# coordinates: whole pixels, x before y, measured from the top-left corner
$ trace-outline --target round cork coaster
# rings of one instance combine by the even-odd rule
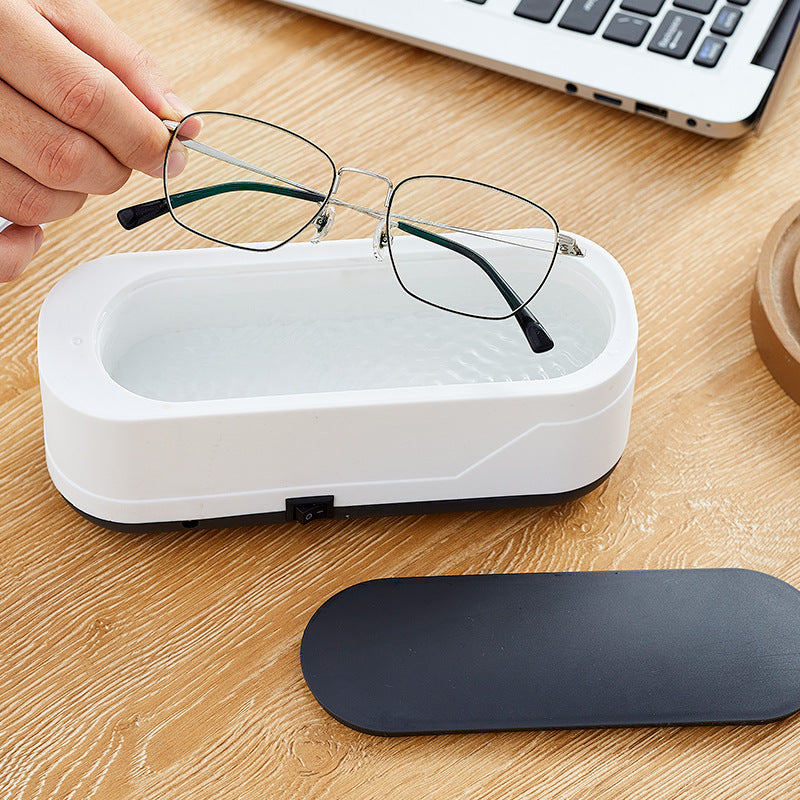
[[[795,402],[800,403],[800,203],[796,203],[782,216],[768,234],[759,257],[755,286],[751,303],[751,324],[757,348],[763,361],[781,387]]]

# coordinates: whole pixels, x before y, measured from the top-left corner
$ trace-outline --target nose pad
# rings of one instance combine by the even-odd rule
[[[326,237],[332,226],[335,216],[335,208],[328,206],[321,210],[313,222],[315,231],[310,241],[316,244]]]
[[[376,260],[383,261],[383,250],[389,245],[390,237],[383,221],[376,228],[373,237],[373,253]]]

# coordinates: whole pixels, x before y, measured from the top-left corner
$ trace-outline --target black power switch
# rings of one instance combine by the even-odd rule
[[[296,521],[302,524],[306,524],[315,520],[334,517],[333,496],[321,496],[294,498],[286,498],[286,513],[287,521]]]

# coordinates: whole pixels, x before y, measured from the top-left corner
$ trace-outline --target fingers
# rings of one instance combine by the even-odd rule
[[[130,169],[122,165],[101,145],[86,134],[69,127],[45,112],[0,80],[0,113],[6,122],[4,134],[0,142],[0,158],[25,173],[39,183],[50,188],[95,194],[110,194],[122,187],[130,175]]]
[[[123,186],[132,169],[160,177],[169,134],[161,119],[180,119],[192,111],[175,96],[152,57],[116,27],[92,0],[0,0],[0,215],[14,223],[4,230],[0,226],[0,281],[9,280],[19,274],[42,243],[41,223],[69,216],[80,208],[88,194],[109,194]],[[187,152],[178,145],[170,157],[169,172],[174,175],[185,167]]]
[[[4,161],[0,161],[0,216],[20,226],[33,226],[67,217],[76,212],[86,200],[86,194],[72,191],[54,190],[39,183],[29,176]]]
[[[102,145],[123,165],[150,174],[158,175],[169,134],[159,119],[125,85],[113,72],[74,45],[47,20],[26,2],[4,3],[0,5],[0,52],[13,53],[14,57],[5,59],[0,71],[0,76],[19,93],[68,126],[86,134]]]
[[[43,239],[43,230],[37,226],[25,227],[17,225],[11,225],[0,232],[0,282],[7,282],[13,280],[19,276],[41,246]]]
[[[86,200],[86,193],[54,190],[39,183],[13,166],[0,160],[0,216],[13,224],[3,229],[0,225],[0,282],[7,282],[19,276],[41,246],[43,234],[38,224],[67,217],[79,209]]]

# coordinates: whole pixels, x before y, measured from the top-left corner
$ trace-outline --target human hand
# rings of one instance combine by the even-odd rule
[[[123,186],[133,169],[159,177],[169,133],[159,119],[180,119],[191,110],[170,91],[168,83],[150,55],[124,34],[91,0],[1,0],[0,13],[0,215],[13,223],[0,232],[0,281],[11,281],[22,272],[43,242],[42,223],[64,218],[80,209],[89,194],[111,194]],[[179,150],[169,166],[170,174],[178,173],[185,164],[185,154]]]

